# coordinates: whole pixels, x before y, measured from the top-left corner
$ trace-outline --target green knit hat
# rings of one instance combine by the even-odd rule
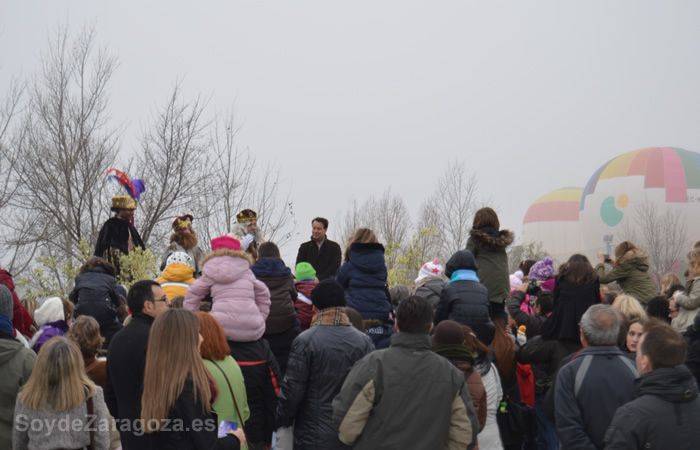
[[[306,262],[301,262],[296,265],[295,276],[296,274],[296,281],[300,281],[308,279],[315,280],[316,272],[312,265]]]

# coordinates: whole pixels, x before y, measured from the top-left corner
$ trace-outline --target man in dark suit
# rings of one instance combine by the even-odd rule
[[[296,261],[296,265],[302,262],[309,262],[316,271],[316,276],[320,282],[325,279],[334,277],[341,264],[341,259],[342,253],[340,247],[336,242],[328,240],[326,234],[328,226],[328,220],[321,217],[317,217],[312,220],[312,233],[311,240],[300,245]]]

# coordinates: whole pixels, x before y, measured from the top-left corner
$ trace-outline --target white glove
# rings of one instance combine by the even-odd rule
[[[244,236],[242,240],[242,250],[246,251],[250,245],[254,240],[254,236],[252,234],[248,234]]]

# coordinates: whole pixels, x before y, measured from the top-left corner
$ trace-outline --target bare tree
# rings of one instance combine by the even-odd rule
[[[540,241],[534,241],[526,244],[520,243],[515,243],[507,249],[509,269],[510,273],[514,273],[518,268],[522,261],[530,259],[529,260],[539,261],[548,255],[547,251],[543,248],[543,243]],[[526,272],[523,276],[529,276]],[[559,263],[556,260],[555,263]]]
[[[425,245],[433,246],[440,258],[444,260],[458,250],[465,248],[473,216],[479,205],[477,183],[475,174],[469,174],[463,161],[451,161],[444,175],[438,180],[436,189],[432,196],[421,206],[419,228],[434,227],[436,236],[434,241]]]
[[[374,214],[376,215],[376,229],[381,241],[401,246],[406,243],[407,233],[411,226],[411,219],[406,205],[402,197],[397,194],[392,194],[391,190],[387,189],[376,203]]]
[[[48,51],[41,56],[41,69],[28,85],[28,106],[23,118],[21,130],[15,135],[12,145],[16,148],[16,169],[21,175],[7,204],[12,208],[12,220],[4,219],[3,225],[6,229],[4,244],[14,246],[17,252],[11,266],[24,268],[38,248],[57,258],[79,257],[78,243],[83,239],[94,245],[98,228],[106,212],[104,182],[105,173],[113,164],[117,155],[120,130],[109,125],[107,88],[118,64],[116,58],[103,49],[95,49],[96,36],[93,28],[86,27],[75,37],[70,35],[67,28],[60,28],[54,37],[50,39]]]
[[[398,259],[407,251],[406,247],[408,231],[411,226],[411,218],[403,198],[397,194],[393,194],[388,188],[378,200],[373,195],[360,205],[355,199],[349,203],[349,207],[345,212],[343,218],[340,222],[340,245],[344,248],[347,244],[349,239],[356,229],[366,227],[374,231],[378,239],[385,247],[385,258],[387,267],[390,271],[396,266]]]
[[[207,127],[210,122],[203,118],[204,102],[199,98],[189,102],[182,99],[180,83],[176,83],[165,105],[152,117],[151,122],[142,133],[141,148],[132,163],[141,179],[146,182],[146,192],[140,197],[140,221],[139,232],[146,246],[165,246],[166,237],[170,232],[170,222],[173,218],[185,213],[207,193],[206,179],[210,172],[208,154],[209,140]]]
[[[207,188],[201,200],[194,205],[197,219],[196,229],[200,237],[208,241],[218,236],[228,233],[237,213],[244,208],[245,201],[252,187],[252,180],[255,158],[247,148],[242,150],[238,147],[236,139],[240,127],[236,121],[234,108],[217,117],[213,124],[211,141],[212,163],[216,170],[210,172],[206,180]]]
[[[283,197],[280,191],[281,181],[281,175],[279,169],[269,163],[260,168],[254,181],[252,190],[250,194],[249,204],[257,208],[258,222],[262,227],[266,240],[275,242],[280,248],[291,241],[293,235],[291,231],[296,225],[289,189]]]
[[[93,247],[99,230],[107,216],[110,197],[116,190],[106,188],[106,172],[116,165],[121,128],[110,126],[108,86],[119,63],[107,51],[95,48],[96,39],[94,29],[86,26],[75,38],[64,27],[50,40],[48,51],[41,57],[41,70],[26,87],[27,107],[22,110],[23,83],[13,84],[4,103],[0,103],[0,240],[4,267],[17,273],[31,266],[38,256],[74,261],[81,256],[78,244],[83,240]],[[172,93],[142,131],[140,152],[124,167],[129,175],[146,181],[146,191],[141,198],[137,218],[143,240],[151,247],[165,246],[172,218],[193,211],[201,225],[194,225],[208,238],[228,232],[236,214],[244,207],[255,209],[266,236],[281,245],[290,239],[294,216],[288,189],[283,188],[279,169],[273,164],[259,164],[248,149],[239,150],[235,142],[237,127],[232,113],[220,119],[205,116],[206,102],[200,98],[185,100],[179,83],[175,83]]]
[[[679,271],[680,265],[689,249],[690,242],[685,217],[680,211],[669,208],[661,208],[647,198],[643,203],[637,206],[632,221],[628,221],[622,228],[620,235],[621,241],[628,240],[647,251],[650,264],[650,273],[655,279],[659,287],[661,278],[666,273]]]
[[[343,213],[340,220],[336,221],[339,223],[338,242],[343,249],[346,247],[349,240],[355,230],[362,227],[373,228],[373,223],[369,217],[368,210],[372,208],[373,197],[361,204],[355,199],[349,200],[347,209]]]
[[[373,195],[360,205],[355,199],[351,200],[341,222],[341,245],[347,245],[347,241],[356,229],[363,227],[371,228],[375,233],[380,241],[386,245],[392,244],[400,247],[405,243],[411,224],[410,214],[402,197],[397,194],[393,194],[388,188],[378,200]]]
[[[246,208],[254,209],[258,214],[258,222],[266,239],[275,242],[280,248],[290,241],[295,222],[289,188],[280,190],[282,185],[280,170],[273,164],[260,165],[256,158],[248,148],[242,149],[238,147],[236,138],[240,127],[237,122],[234,107],[225,113],[216,117],[211,128],[210,147],[207,149],[209,164],[217,170],[206,170],[203,182],[206,188],[193,208],[198,220],[197,231],[206,241],[229,232],[239,212]]]
[[[10,198],[12,198],[18,187],[18,173],[17,169],[18,149],[16,143],[17,136],[12,135],[11,130],[16,123],[21,112],[21,101],[27,85],[16,79],[12,79],[10,83],[8,95],[0,103],[0,212],[8,203]]]

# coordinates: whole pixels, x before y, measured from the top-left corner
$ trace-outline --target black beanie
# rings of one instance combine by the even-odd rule
[[[335,307],[346,307],[345,293],[343,287],[336,281],[329,278],[318,283],[318,285],[312,290],[311,295],[312,304],[319,310]]]

